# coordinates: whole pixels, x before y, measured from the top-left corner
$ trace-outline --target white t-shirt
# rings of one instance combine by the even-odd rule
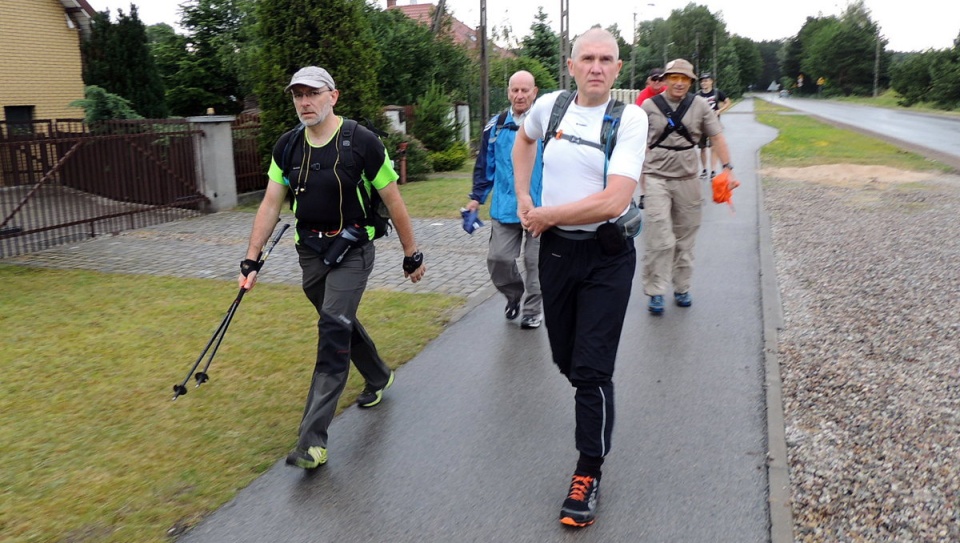
[[[604,152],[594,146],[574,143],[565,139],[553,139],[545,146],[543,166],[542,205],[547,206],[561,205],[579,200],[604,190]],[[634,104],[626,104],[621,118],[616,143],[607,170],[607,175],[622,175],[638,181],[641,174],[645,155],[648,123],[646,112]],[[608,104],[592,107],[583,107],[572,101],[560,122],[558,128],[564,135],[577,136],[583,140],[599,143],[604,113]],[[523,125],[527,136],[533,139],[544,138],[554,104],[561,90],[542,97],[534,103]],[[600,223],[571,226],[568,229],[595,230]]]

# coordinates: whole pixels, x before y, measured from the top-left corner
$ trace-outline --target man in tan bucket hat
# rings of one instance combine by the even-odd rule
[[[644,293],[649,297],[648,311],[655,316],[664,313],[664,297],[672,287],[677,307],[688,307],[692,305],[690,290],[693,267],[695,238],[701,222],[702,197],[698,171],[697,143],[702,135],[712,138],[714,151],[730,174],[730,182],[735,183],[729,150],[719,120],[708,102],[689,91],[697,78],[691,63],[683,59],[675,59],[665,66],[663,77],[667,89],[663,92],[640,105],[648,113],[649,124],[646,155],[643,171],[646,180],[645,195],[646,220],[643,230],[645,252],[643,266]]]

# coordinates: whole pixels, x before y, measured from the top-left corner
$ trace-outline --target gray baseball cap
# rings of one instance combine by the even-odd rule
[[[335,83],[331,75],[324,68],[313,66],[309,66],[299,69],[293,76],[289,84],[285,87],[284,92],[288,92],[294,85],[303,85],[314,88],[321,88],[325,87],[331,90],[335,90]]]

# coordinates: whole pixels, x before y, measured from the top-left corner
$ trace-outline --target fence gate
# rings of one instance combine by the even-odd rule
[[[197,188],[194,141],[202,133],[180,120],[111,121],[87,127],[81,120],[0,123],[0,258],[15,256],[78,240],[166,222],[200,214],[209,201]]]

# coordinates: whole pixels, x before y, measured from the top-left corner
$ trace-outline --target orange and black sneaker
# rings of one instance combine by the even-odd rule
[[[585,527],[594,523],[599,489],[599,480],[591,476],[573,474],[568,496],[563,503],[560,515],[560,522],[566,525],[574,527]]]

